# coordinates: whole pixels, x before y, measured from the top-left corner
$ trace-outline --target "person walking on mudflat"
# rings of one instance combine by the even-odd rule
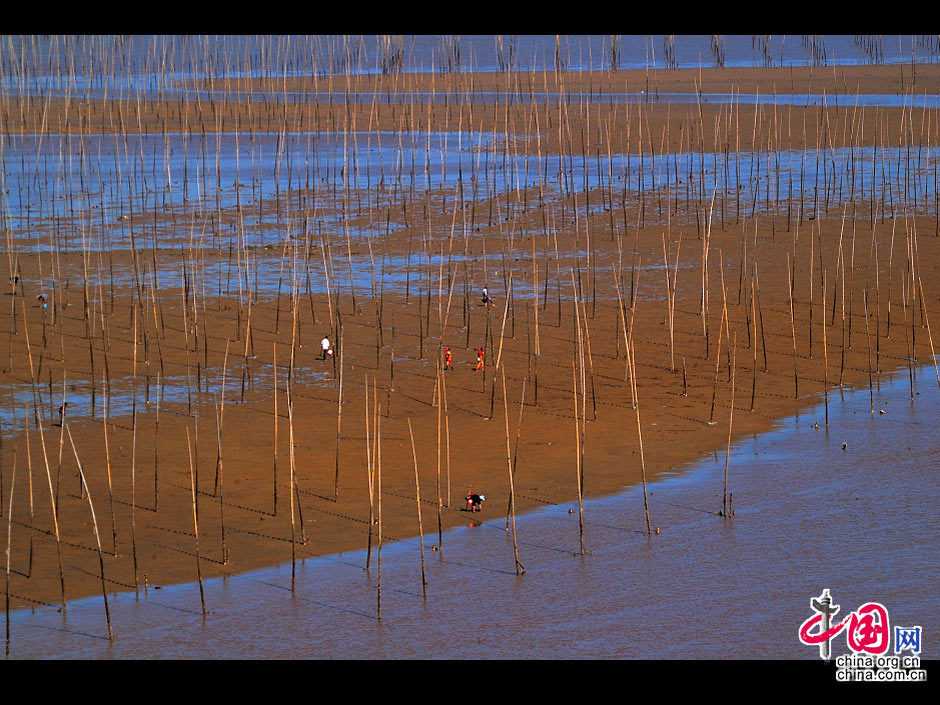
[[[453,358],[452,353],[449,347],[445,347],[443,352],[444,360],[444,370],[448,371],[453,369]]]
[[[474,368],[474,371],[484,370],[484,366],[485,350],[482,348],[478,348],[476,352],[477,357],[476,364]]]
[[[320,360],[326,360],[327,355],[333,356],[333,352],[329,338],[325,335],[321,341],[321,356]]]

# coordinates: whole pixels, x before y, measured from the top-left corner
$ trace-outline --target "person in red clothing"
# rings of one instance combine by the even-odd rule
[[[485,352],[483,348],[479,348],[476,352],[477,356],[477,361],[473,371],[484,370],[484,362]]]
[[[453,366],[453,360],[452,353],[449,347],[445,347],[443,352],[444,356],[444,371],[452,370]]]

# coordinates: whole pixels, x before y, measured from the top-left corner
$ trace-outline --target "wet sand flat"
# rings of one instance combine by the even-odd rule
[[[8,272],[0,298],[0,521],[12,529],[10,591],[13,608],[54,605],[100,592],[99,560],[86,488],[95,505],[108,590],[131,591],[192,582],[198,569],[209,579],[365,547],[370,542],[370,473],[377,422],[381,420],[384,541],[404,545],[417,534],[415,455],[426,541],[468,522],[462,499],[470,490],[487,495],[487,517],[501,517],[510,504],[509,467],[515,467],[513,504],[519,514],[578,499],[581,447],[584,495],[595,498],[653,481],[851,388],[866,390],[892,372],[908,370],[912,398],[938,375],[926,364],[936,355],[929,319],[940,310],[936,108],[906,108],[902,99],[936,87],[940,66],[898,64],[889,66],[598,72],[543,72],[334,76],[325,90],[374,92],[368,102],[277,100],[264,91],[325,89],[322,79],[213,81],[223,95],[112,96],[0,95],[3,258]],[[699,91],[840,95],[839,106],[604,102],[603,93]],[[853,107],[852,93],[902,96],[901,106]],[[451,348],[455,369],[437,375],[443,345]],[[327,334],[339,353],[321,361],[319,340]],[[473,90],[504,91],[496,102],[473,100]],[[442,104],[420,94],[441,89],[457,97]],[[477,348],[485,349],[485,369],[474,372]],[[577,98],[535,100],[535,91]],[[495,302],[483,306],[484,285]]]

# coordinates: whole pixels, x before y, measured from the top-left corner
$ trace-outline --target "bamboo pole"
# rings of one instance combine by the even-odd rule
[[[290,508],[291,530],[291,592],[295,592],[296,572],[296,550],[295,505],[297,498],[295,476],[295,459],[294,444],[293,421],[293,413],[292,384],[288,382],[287,391],[288,396],[287,401],[288,406],[289,428],[290,492],[291,501]]]
[[[825,425],[828,429],[829,421],[829,411],[828,398],[829,394],[828,361],[828,352],[825,315],[823,315],[821,323],[822,327],[823,339],[824,367],[824,392],[825,414]],[[827,269],[824,269],[823,275],[822,298],[822,311],[825,312],[825,301],[826,287]]]
[[[722,511],[721,516],[728,518],[733,518],[734,514],[728,488],[728,473],[730,458],[733,423],[733,418],[735,391],[736,355],[736,332],[733,337],[732,352],[731,397],[729,404],[729,425],[728,438],[724,470]]]
[[[117,557],[117,541],[116,526],[114,512],[110,443],[108,431],[108,420],[110,404],[110,395],[108,391],[106,378],[103,375],[102,385],[104,389],[105,396],[104,411],[102,422],[104,435],[104,440],[106,463],[106,469],[109,504],[109,508],[111,516],[112,540],[112,555]]]
[[[223,455],[222,451],[223,443],[224,415],[224,409],[226,382],[227,363],[230,341],[230,339],[226,338],[226,345],[221,378],[219,410],[217,416],[217,461],[216,463],[213,495],[218,496],[220,491],[220,477],[223,471]]]
[[[509,476],[510,494],[511,518],[511,529],[515,570],[517,576],[523,575],[526,571],[525,567],[520,560],[517,539],[514,500],[514,489],[512,461],[510,443],[508,405],[506,390],[505,373],[505,369],[501,369],[504,407],[508,472]]]
[[[382,501],[381,466],[381,405],[379,402],[378,407],[379,412],[376,417],[376,436],[377,442],[376,465],[377,509],[378,542],[377,553],[377,573],[376,592],[377,620],[381,622],[381,552],[383,544]]]
[[[221,461],[221,436],[220,405],[214,405],[216,415],[217,429],[218,457],[220,461],[217,466],[219,483],[218,486],[217,496],[219,500],[220,520],[220,532],[222,563],[224,565],[228,563],[228,555],[226,543],[224,511],[224,473]]]
[[[714,418],[715,406],[717,397],[718,385],[718,378],[720,369],[721,351],[722,336],[723,332],[728,325],[727,316],[726,318],[727,310],[723,306],[721,320],[719,326],[719,333],[718,344],[716,350],[716,354],[715,371],[713,383],[713,393],[708,424],[713,426],[716,422]]]
[[[636,379],[635,358],[635,350],[632,336],[628,339],[629,353],[629,362],[631,369],[631,384],[633,388],[634,407],[636,414],[639,447],[641,464],[641,468],[644,497],[644,513],[648,537],[652,535],[651,519],[650,514],[647,483],[645,460],[642,438],[642,431]]]
[[[13,505],[16,475],[16,466],[17,452],[14,448],[12,475],[10,490],[10,496],[7,517],[8,521],[7,534],[6,560],[5,581],[5,655],[8,657],[10,653],[11,637],[10,602],[10,583],[11,561],[12,539]]]
[[[64,615],[67,608],[65,596],[64,573],[62,559],[60,527],[58,519],[57,506],[54,495],[54,491],[44,439],[44,432],[41,418],[37,414],[37,419],[43,456],[47,477],[49,489],[54,531],[56,540],[59,572],[59,578],[61,593],[62,611]]]
[[[57,461],[57,470],[56,483],[57,501],[60,486],[64,440],[67,413],[66,392],[66,373],[63,368],[62,401],[60,408],[60,434]],[[80,496],[84,498],[84,489],[80,484]],[[50,372],[50,383],[51,381],[51,370]],[[51,395],[51,385],[50,387],[50,397]],[[61,506],[58,502],[56,506]]]
[[[789,310],[791,322],[791,332],[793,348],[794,387],[794,399],[799,399],[798,386],[797,361],[797,346],[795,334],[795,328],[793,302],[793,282],[791,272],[791,264],[789,252],[787,257],[788,277]]]
[[[581,424],[583,424],[583,419],[579,424],[578,407],[577,378],[575,361],[572,359],[572,371],[574,411],[576,446],[576,461],[577,483],[579,514],[579,546],[581,555],[585,555],[584,540],[584,515],[583,492],[582,455],[582,447],[581,438],[583,431]]]
[[[365,402],[364,406],[366,441],[367,469],[367,479],[369,495],[369,511],[366,571],[370,570],[373,538],[373,529],[375,522],[374,491],[374,469],[375,457],[372,445],[374,441],[374,426],[370,429],[370,404],[368,377],[364,373]],[[377,390],[373,388],[373,406],[372,413],[374,419],[375,405],[377,401]],[[373,432],[370,439],[370,430]]]
[[[109,641],[113,641],[113,634],[106,586],[104,564],[99,531],[90,490],[84,475],[83,468],[76,449],[70,428],[66,427],[70,443],[79,472],[82,484],[86,489],[86,494],[92,519],[96,541],[97,551],[99,562],[102,595],[105,609],[108,637]]]
[[[425,568],[423,524],[422,519],[420,503],[420,487],[415,446],[411,421],[409,416],[408,423],[414,464],[416,488],[416,508],[418,521],[419,537],[419,550],[421,574],[422,596],[425,601],[427,597],[427,581]]]
[[[872,361],[871,339],[870,334],[868,314],[868,304],[867,287],[863,293],[863,298],[865,319],[866,331],[867,352],[868,374],[870,398],[870,414],[874,414],[873,382]]]
[[[438,549],[442,558],[443,539],[442,532],[442,512],[443,508],[442,501],[441,478],[441,456],[442,446],[441,439],[443,403],[443,374],[440,361],[440,354],[436,359],[437,387],[439,391],[437,409],[437,421],[436,425],[437,445],[437,502],[438,536]]]
[[[334,484],[334,501],[338,500],[338,484],[340,469],[341,427],[343,396],[343,374],[344,350],[345,350],[343,330],[342,324],[340,323],[338,335],[339,377],[339,384],[337,406],[337,420],[336,443]]]
[[[137,354],[137,310],[135,306],[132,310],[133,320],[133,353],[132,396],[132,442],[131,465],[131,523],[132,555],[135,590],[135,599],[139,599],[139,583],[138,562],[136,546],[136,440],[137,418],[136,400]],[[183,308],[185,313],[186,308],[185,301]],[[187,364],[187,374],[189,368]]]
[[[444,407],[445,452],[446,462],[446,477],[447,499],[446,507],[449,509],[451,505],[451,461],[449,423],[449,415],[447,395],[446,375],[442,375],[442,395]]]
[[[920,291],[920,303],[927,329],[931,352],[931,357],[933,361],[938,382],[938,387],[940,387],[940,369],[937,362],[934,346],[932,339],[932,335],[930,331],[929,320],[925,306],[925,298],[921,278],[918,274],[918,284]]]
[[[197,579],[199,586],[201,606],[203,618],[207,615],[203,582],[202,578],[200,558],[198,523],[198,515],[196,497],[196,483],[191,440],[188,424],[186,428],[187,440],[187,445],[191,482],[191,494],[193,515],[196,557],[196,567]]]
[[[750,405],[750,411],[753,412],[755,408],[757,379],[757,323],[756,300],[756,291],[755,282],[757,269],[757,265],[755,261],[755,273],[751,280],[751,312],[753,336],[752,353],[752,389]],[[732,378],[734,373],[734,365],[732,362]]]
[[[158,437],[159,431],[160,409],[163,395],[162,376],[162,371],[158,371],[157,381],[158,393],[155,412],[154,435],[154,439],[153,443],[154,449],[154,512],[158,511],[159,501],[159,459],[158,452],[159,448]]]
[[[272,454],[273,458],[273,465],[272,469],[273,477],[272,485],[273,493],[273,515],[277,517],[277,509],[278,487],[277,483],[279,434],[279,417],[278,394],[278,371],[276,351],[277,347],[276,341],[272,342],[273,350],[273,361],[272,366],[273,388],[274,421]]]

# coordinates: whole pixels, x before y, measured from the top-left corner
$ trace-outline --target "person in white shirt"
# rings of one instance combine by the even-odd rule
[[[321,342],[321,347],[322,351],[320,360],[326,360],[327,355],[333,356],[333,352],[330,341],[328,336],[324,336]]]

